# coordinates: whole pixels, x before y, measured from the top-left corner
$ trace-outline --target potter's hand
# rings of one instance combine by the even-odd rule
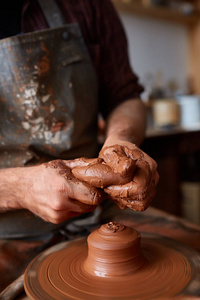
[[[90,186],[86,183],[81,182],[73,176],[69,167],[65,163],[65,161],[56,160],[38,166],[25,168],[26,176],[24,190],[24,196],[20,203],[21,207],[31,211],[45,220],[54,223],[59,223],[69,218],[94,210],[96,206],[104,197],[104,192],[99,189]]]
[[[157,171],[157,165],[155,161],[135,145],[129,142],[121,142],[121,146],[117,145],[106,147],[102,149],[99,155],[105,162],[110,164],[115,168],[121,160],[119,153],[124,152],[124,156],[132,159],[137,166],[132,174],[132,179],[128,183],[124,184],[121,183],[115,184],[105,187],[104,191],[108,194],[110,198],[118,204],[120,208],[124,208],[128,207],[134,210],[141,211],[145,210],[149,205],[155,195],[156,190],[156,186],[158,182],[159,178]],[[114,155],[117,158],[113,159]]]
[[[122,208],[128,207],[134,210],[142,211],[146,209],[155,195],[155,190],[158,180],[157,166],[156,162],[143,152],[134,144],[127,142],[121,142],[121,145],[116,145],[102,148],[98,159],[79,159],[71,162],[72,173],[80,180],[88,183],[94,186],[103,188],[107,195]]]

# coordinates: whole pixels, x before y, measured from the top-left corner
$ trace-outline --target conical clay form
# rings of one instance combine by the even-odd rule
[[[102,277],[111,277],[126,276],[131,274],[135,272],[145,264],[145,259],[143,255],[141,250],[140,243],[141,238],[139,233],[131,228],[126,227],[123,224],[111,222],[101,226],[101,228],[91,233],[88,238],[88,256],[83,266],[86,271],[91,274]]]

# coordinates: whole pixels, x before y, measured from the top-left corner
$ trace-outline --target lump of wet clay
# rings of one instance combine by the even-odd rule
[[[77,164],[72,170],[73,175],[80,180],[88,183],[96,187],[104,188],[104,187],[112,185],[121,185],[130,182],[133,178],[134,172],[136,168],[136,161],[126,155],[127,154],[123,151],[123,147],[117,146],[110,148],[106,149],[105,155],[98,159],[94,160],[90,163],[90,159],[87,166],[82,164],[83,158],[80,159],[80,165]]]
[[[148,207],[155,194],[155,184],[150,182],[151,176],[151,169],[148,162],[144,160],[142,151],[137,148],[132,150],[124,146],[115,145],[113,146],[104,148],[100,153],[99,158],[95,159],[80,158],[71,163],[72,174],[78,179],[89,184],[94,187],[103,189],[110,199],[117,203],[121,209],[128,207],[134,210],[143,211]]]
[[[101,163],[97,163],[90,166],[82,167],[77,167],[72,170],[73,175],[77,178],[82,181],[84,181],[95,187],[102,188],[115,184],[115,185],[127,183],[133,179],[133,171],[129,173],[126,177],[121,175],[120,173],[115,173],[111,167],[103,162]],[[134,170],[134,162],[132,165],[132,170]]]

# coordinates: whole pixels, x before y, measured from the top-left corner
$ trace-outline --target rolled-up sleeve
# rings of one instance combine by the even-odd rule
[[[121,22],[110,0],[101,0],[99,8],[99,29],[98,36],[99,34],[100,51],[99,76],[99,98],[100,110],[105,118],[110,112],[110,111],[120,103],[131,98],[138,98],[143,90],[143,87],[139,84],[138,79],[131,68],[129,61],[128,52],[127,39]]]

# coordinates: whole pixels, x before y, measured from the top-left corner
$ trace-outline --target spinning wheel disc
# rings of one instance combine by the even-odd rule
[[[140,268],[134,272],[125,276],[103,277],[99,274],[93,275],[89,273],[84,267],[84,263],[87,257],[88,250],[86,238],[82,238],[74,241],[62,243],[51,248],[43,252],[32,261],[26,270],[24,282],[25,290],[30,299],[49,299],[47,300],[56,299],[85,299],[89,300],[112,299],[118,300],[133,299],[155,299],[161,297],[167,297],[180,294],[197,295],[200,291],[199,283],[200,277],[200,255],[196,252],[189,248],[172,240],[152,235],[143,234],[141,241],[141,249],[146,263]]]

